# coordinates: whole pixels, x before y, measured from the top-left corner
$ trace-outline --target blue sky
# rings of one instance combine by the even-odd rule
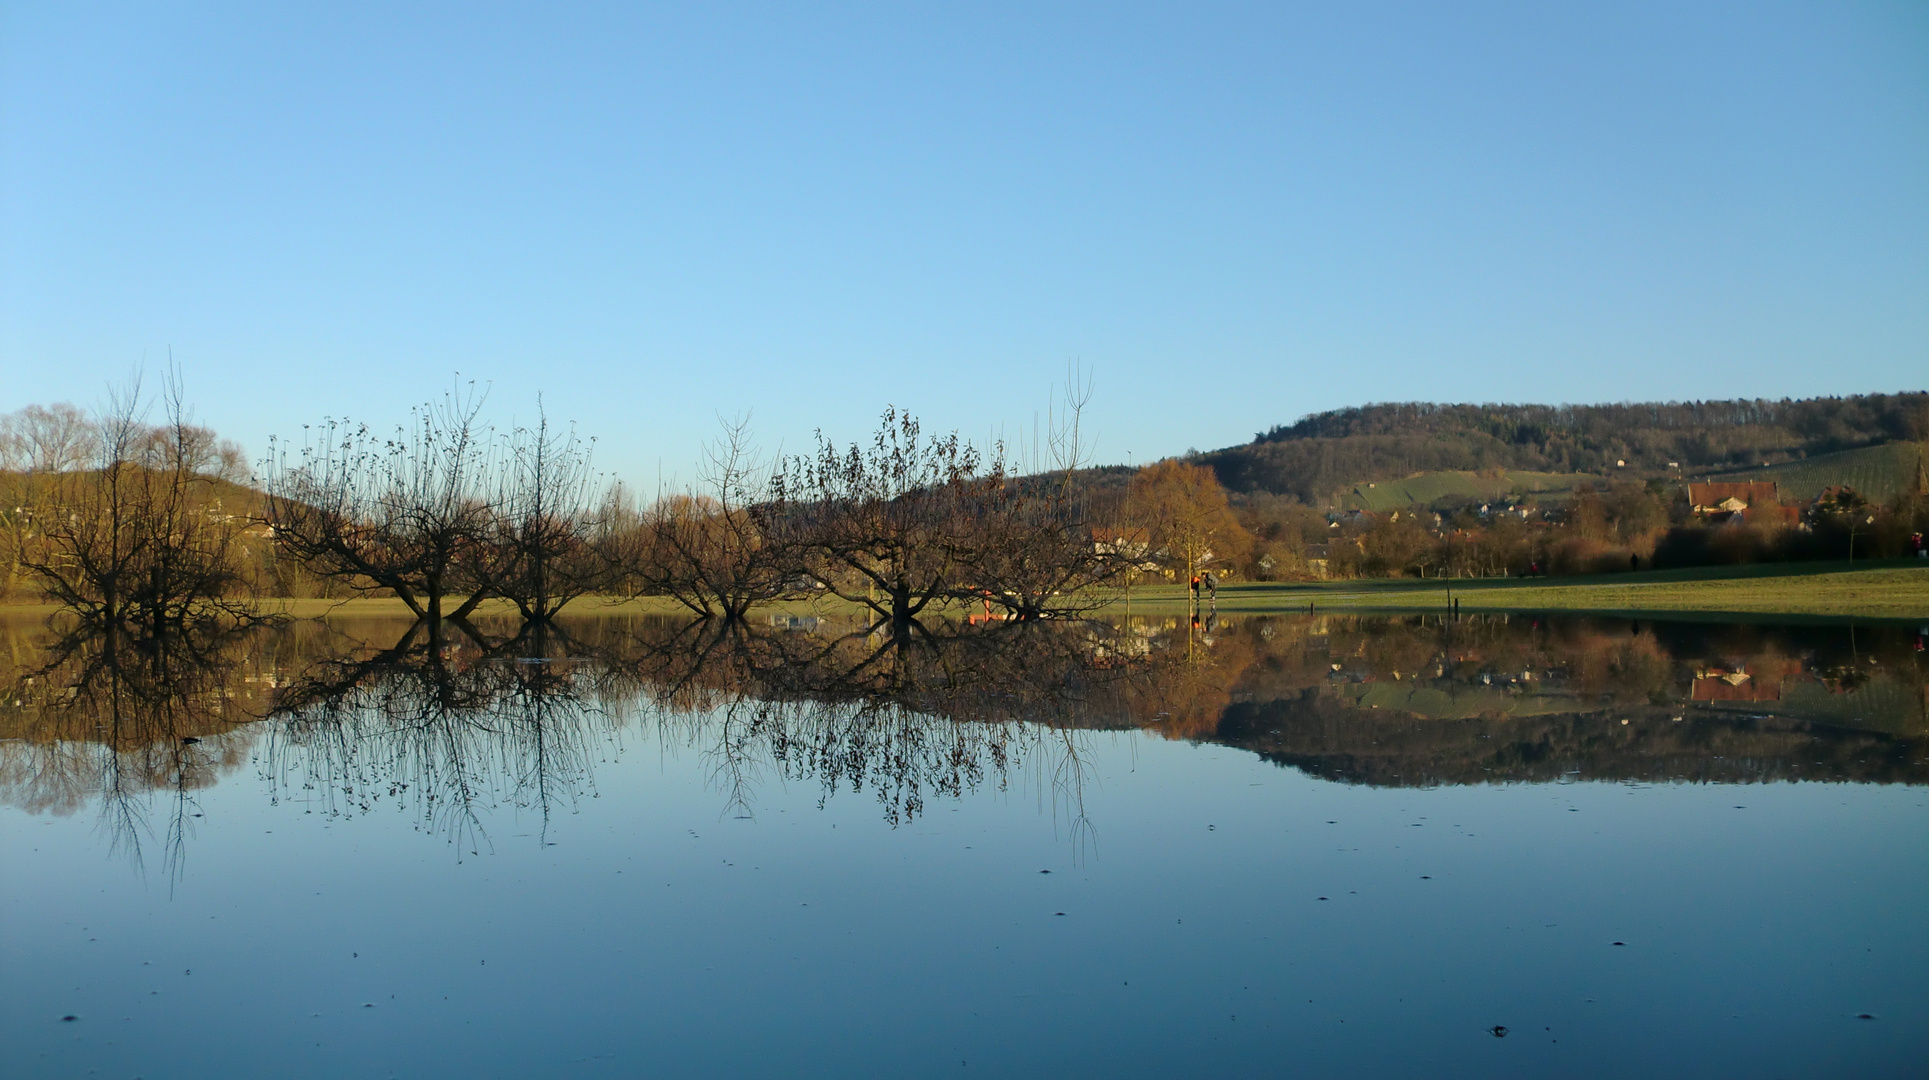
[[[600,463],[638,481],[686,473],[719,414],[749,413],[765,445],[800,449],[817,427],[848,441],[891,402],[975,438],[1026,435],[1071,361],[1095,375],[1090,419],[1108,461],[1228,445],[1313,410],[1380,400],[1587,401],[1805,395],[1924,388],[1929,367],[1929,4],[1893,4],[799,5],[0,5],[0,412],[38,401],[97,402],[106,384],[174,352],[201,419],[257,451],[327,414],[391,424],[461,375],[490,382],[496,419],[527,418],[537,397],[597,437]]]

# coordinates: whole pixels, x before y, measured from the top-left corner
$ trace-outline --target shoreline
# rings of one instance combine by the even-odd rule
[[[1881,560],[1849,566],[1846,562],[1753,565],[1550,578],[1389,579],[1300,582],[1240,582],[1221,585],[1216,605],[1201,605],[1222,615],[1284,615],[1326,612],[1447,613],[1450,592],[1461,613],[1559,613],[1731,620],[1772,616],[1929,621],[1929,564],[1914,560]],[[344,599],[264,598],[262,613],[297,619],[334,620],[410,618],[411,612],[398,598],[374,596]],[[1092,615],[1184,616],[1190,612],[1186,588],[1180,585],[1152,585],[1114,592],[1091,610]],[[566,607],[564,617],[689,615],[688,609],[666,598],[621,599],[589,596]],[[753,615],[853,616],[865,612],[863,606],[834,598],[777,601],[752,607]],[[52,603],[0,603],[0,618],[52,617],[62,610]],[[514,606],[505,601],[488,601],[477,608],[477,618],[515,617]],[[933,606],[938,614],[958,614],[963,605]]]

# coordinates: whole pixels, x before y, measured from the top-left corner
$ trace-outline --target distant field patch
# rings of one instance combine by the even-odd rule
[[[1590,475],[1510,470],[1495,478],[1468,471],[1444,471],[1420,473],[1404,479],[1357,484],[1343,495],[1341,503],[1344,508],[1382,513],[1414,507],[1424,507],[1448,497],[1485,502],[1501,501],[1514,493],[1537,495],[1566,494],[1583,482],[1599,482],[1599,478]]]

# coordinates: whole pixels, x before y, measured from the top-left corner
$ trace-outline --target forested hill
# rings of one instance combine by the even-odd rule
[[[1289,495],[1316,505],[1353,484],[1443,470],[1526,470],[1551,473],[1600,473],[1625,460],[1627,471],[1661,475],[1674,462],[1682,472],[1707,472],[1785,462],[1825,453],[1929,436],[1929,392],[1795,400],[1748,400],[1595,405],[1532,405],[1388,403],[1319,413],[1257,435],[1251,443],[1200,455],[1228,488],[1239,492]]]

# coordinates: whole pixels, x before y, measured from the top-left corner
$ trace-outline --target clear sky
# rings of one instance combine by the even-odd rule
[[[956,5],[44,4],[0,4],[0,412],[38,401],[97,402],[106,383],[174,352],[202,420],[260,452],[268,436],[334,414],[390,425],[461,373],[490,382],[497,419],[527,418],[537,397],[599,438],[599,462],[638,481],[687,470],[719,414],[751,413],[764,443],[799,449],[817,427],[848,441],[891,402],[973,437],[1027,434],[1069,361],[1093,372],[1100,455],[1119,462],[1227,445],[1313,410],[1380,400],[1597,401],[1850,393],[1929,385],[1929,3],[1825,3]]]

